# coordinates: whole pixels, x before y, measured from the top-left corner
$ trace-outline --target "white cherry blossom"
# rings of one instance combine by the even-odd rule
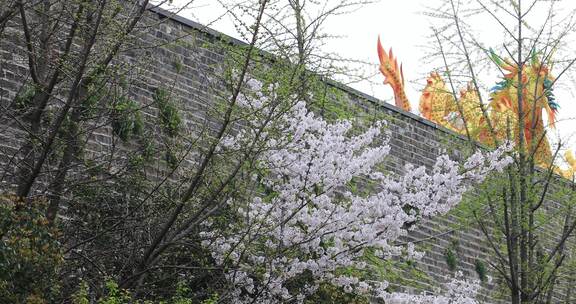
[[[443,154],[430,169],[406,165],[403,175],[387,174],[376,169],[391,152],[384,131],[385,122],[378,122],[359,134],[353,135],[353,124],[348,121],[328,122],[308,110],[304,102],[299,102],[279,117],[277,123],[265,130],[269,134],[276,134],[264,143],[265,148],[257,160],[258,171],[267,173],[252,179],[259,180],[264,190],[247,201],[231,201],[229,207],[240,216],[241,221],[232,223],[224,230],[207,230],[201,234],[205,239],[203,246],[210,250],[215,261],[225,269],[230,289],[229,295],[234,303],[266,303],[301,302],[324,282],[342,287],[345,292],[362,294],[400,301],[412,299],[424,303],[476,303],[470,296],[476,285],[459,280],[448,283],[448,294],[432,298],[386,293],[388,283],[367,281],[338,271],[347,268],[361,269],[366,267],[363,257],[366,249],[372,249],[383,259],[404,254],[410,258],[422,257],[410,243],[406,246],[398,245],[397,240],[415,228],[420,219],[444,214],[461,201],[463,195],[473,183],[481,182],[490,172],[503,170],[512,160],[505,154],[511,150],[510,145],[505,145],[491,152],[476,152],[461,165]],[[244,129],[223,141],[221,149],[239,148],[254,138],[256,131]],[[262,94],[243,94],[241,105],[252,108],[268,105],[268,100],[258,102],[249,98],[262,98]],[[354,193],[349,185],[353,181],[372,191],[367,194]],[[261,84],[249,81],[251,89],[261,89]],[[459,299],[455,302],[449,302],[445,299]]]

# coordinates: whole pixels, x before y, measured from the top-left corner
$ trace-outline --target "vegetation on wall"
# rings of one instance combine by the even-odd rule
[[[159,111],[159,117],[162,128],[166,132],[168,136],[173,137],[177,136],[180,130],[182,123],[182,119],[178,109],[174,103],[171,99],[169,91],[163,88],[157,88],[154,93],[154,101]]]
[[[140,111],[140,105],[135,101],[124,96],[121,96],[113,106],[112,115],[112,127],[114,134],[124,141],[131,139],[136,136],[142,135],[144,124]]]
[[[444,255],[445,261],[450,271],[456,271],[458,266],[458,262],[457,253],[451,248],[447,248],[446,250],[445,248]]]
[[[486,281],[488,276],[487,273],[487,269],[485,264],[481,260],[477,259],[475,261],[475,270],[479,278],[482,282],[485,282]]]

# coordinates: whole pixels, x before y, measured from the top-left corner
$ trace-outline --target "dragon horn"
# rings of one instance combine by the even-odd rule
[[[379,58],[380,64],[381,64],[386,61],[387,57],[386,59],[387,56],[381,44],[380,37],[381,36],[378,36],[377,45],[377,50]]]
[[[402,86],[404,86],[404,78],[402,64],[400,66],[400,73],[402,82]]]

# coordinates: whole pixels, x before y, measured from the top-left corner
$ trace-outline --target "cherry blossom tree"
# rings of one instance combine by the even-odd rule
[[[380,121],[360,132],[348,121],[328,122],[307,109],[305,102],[297,102],[279,116],[273,124],[240,130],[236,135],[225,138],[219,148],[220,152],[243,148],[260,136],[267,137],[255,162],[254,189],[247,197],[229,199],[227,204],[231,212],[237,215],[237,221],[231,222],[223,228],[207,222],[201,235],[204,239],[202,245],[209,249],[217,265],[222,267],[229,285],[227,297],[235,303],[268,303],[301,302],[318,288],[320,283],[327,283],[342,288],[345,292],[386,299],[406,299],[409,295],[387,293],[388,282],[376,282],[351,274],[366,267],[363,257],[367,249],[374,250],[379,257],[387,259],[397,256],[419,258],[422,254],[414,250],[413,244],[402,246],[395,242],[416,227],[415,223],[422,218],[445,214],[460,201],[470,185],[481,182],[492,171],[500,171],[512,161],[505,153],[511,150],[509,143],[491,152],[477,151],[462,164],[449,159],[446,155],[439,156],[432,168],[406,166],[403,175],[388,174],[378,168],[390,151],[385,121]],[[274,103],[274,98],[261,93],[262,84],[254,80],[246,82],[253,93],[242,95],[239,102],[245,109],[270,114],[278,108]],[[463,299],[459,303],[473,303],[469,290],[476,288],[466,282],[452,283],[449,295],[434,298],[434,303],[447,303],[448,299]],[[374,190],[368,195],[355,194],[348,185],[354,178],[360,178],[365,186]],[[427,297],[415,297],[421,303],[429,302]],[[251,121],[250,126],[268,122]]]

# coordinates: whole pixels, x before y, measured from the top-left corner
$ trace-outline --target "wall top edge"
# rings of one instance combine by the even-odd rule
[[[357,97],[396,113],[414,120],[420,123],[461,139],[467,141],[466,137],[426,119],[415,114],[404,110],[375,97],[360,91],[340,82],[330,79],[324,80],[330,85]],[[149,5],[148,10],[157,14],[164,18],[166,18],[207,34],[223,41],[228,42],[233,45],[243,46],[247,46],[248,43],[235,38],[215,30],[205,25],[199,23],[170,11],[153,5]],[[268,52],[262,51],[264,53]]]

